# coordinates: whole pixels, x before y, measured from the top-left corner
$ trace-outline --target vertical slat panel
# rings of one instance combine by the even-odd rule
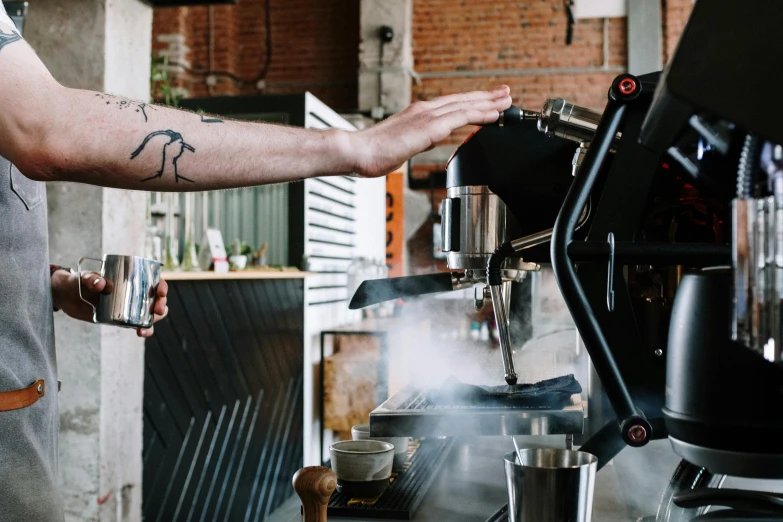
[[[230,253],[230,245],[237,238],[248,243],[255,251],[265,242],[269,243],[267,258],[269,264],[286,264],[288,257],[288,184],[278,184],[233,190],[214,191],[209,193],[209,222],[212,227],[218,226],[222,232],[226,246]],[[202,204],[202,194],[194,196],[192,215],[195,242],[200,243],[204,234]],[[180,224],[178,231],[180,245],[179,254],[184,253],[186,235],[184,215],[184,194],[179,194]]]
[[[171,316],[156,325],[156,336],[147,341],[144,407],[144,520],[176,521],[261,520],[293,493],[289,485],[292,472],[302,465],[303,365],[303,279],[284,280],[171,282]]]

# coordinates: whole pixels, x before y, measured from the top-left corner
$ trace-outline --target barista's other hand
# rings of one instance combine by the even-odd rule
[[[167,297],[168,289],[168,284],[161,276],[157,290],[157,298],[154,305],[154,319],[153,323],[160,321],[168,315]],[[137,335],[143,338],[147,338],[152,336],[154,332],[154,326],[147,329],[137,329]]]
[[[422,101],[414,103],[399,113],[376,125],[362,131],[347,133],[349,152],[355,159],[354,171],[361,176],[370,177],[382,176],[394,171],[416,154],[431,149],[457,129],[467,125],[476,125],[487,124],[497,121],[501,112],[510,107],[512,102],[509,87],[504,85],[489,91],[481,91],[443,96],[427,101]]]
[[[53,301],[53,306],[73,318],[92,323],[93,313],[93,308],[80,298],[78,274],[74,274],[59,270],[53,273],[51,280]],[[82,296],[96,306],[100,294],[110,294],[113,290],[112,284],[95,272],[82,272]],[[168,285],[162,278],[157,291],[158,296],[154,310],[154,321],[156,322],[164,318],[168,314],[167,299]],[[136,330],[139,337],[150,337],[153,333],[153,328]]]

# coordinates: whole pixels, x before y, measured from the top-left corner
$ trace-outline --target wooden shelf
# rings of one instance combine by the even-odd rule
[[[314,275],[310,272],[298,271],[283,271],[271,270],[267,271],[255,270],[246,270],[244,271],[235,271],[224,273],[217,273],[212,271],[192,272],[163,272],[162,277],[168,281],[189,281],[212,280],[248,280],[271,279],[299,279]]]

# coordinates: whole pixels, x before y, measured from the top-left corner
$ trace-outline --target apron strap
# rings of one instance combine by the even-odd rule
[[[28,407],[34,404],[37,400],[45,395],[45,382],[41,379],[26,388],[18,390],[4,392],[0,392],[0,412],[11,411]]]

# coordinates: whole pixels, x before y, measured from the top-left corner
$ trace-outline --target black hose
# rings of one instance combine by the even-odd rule
[[[487,264],[487,284],[491,286],[497,286],[502,284],[502,267],[508,256],[514,253],[514,250],[510,242],[505,242],[492,253]]]
[[[740,158],[737,177],[737,198],[744,199],[748,199],[753,197],[754,174],[757,166],[758,156],[760,148],[760,140],[751,134],[747,134],[744,143]]]

